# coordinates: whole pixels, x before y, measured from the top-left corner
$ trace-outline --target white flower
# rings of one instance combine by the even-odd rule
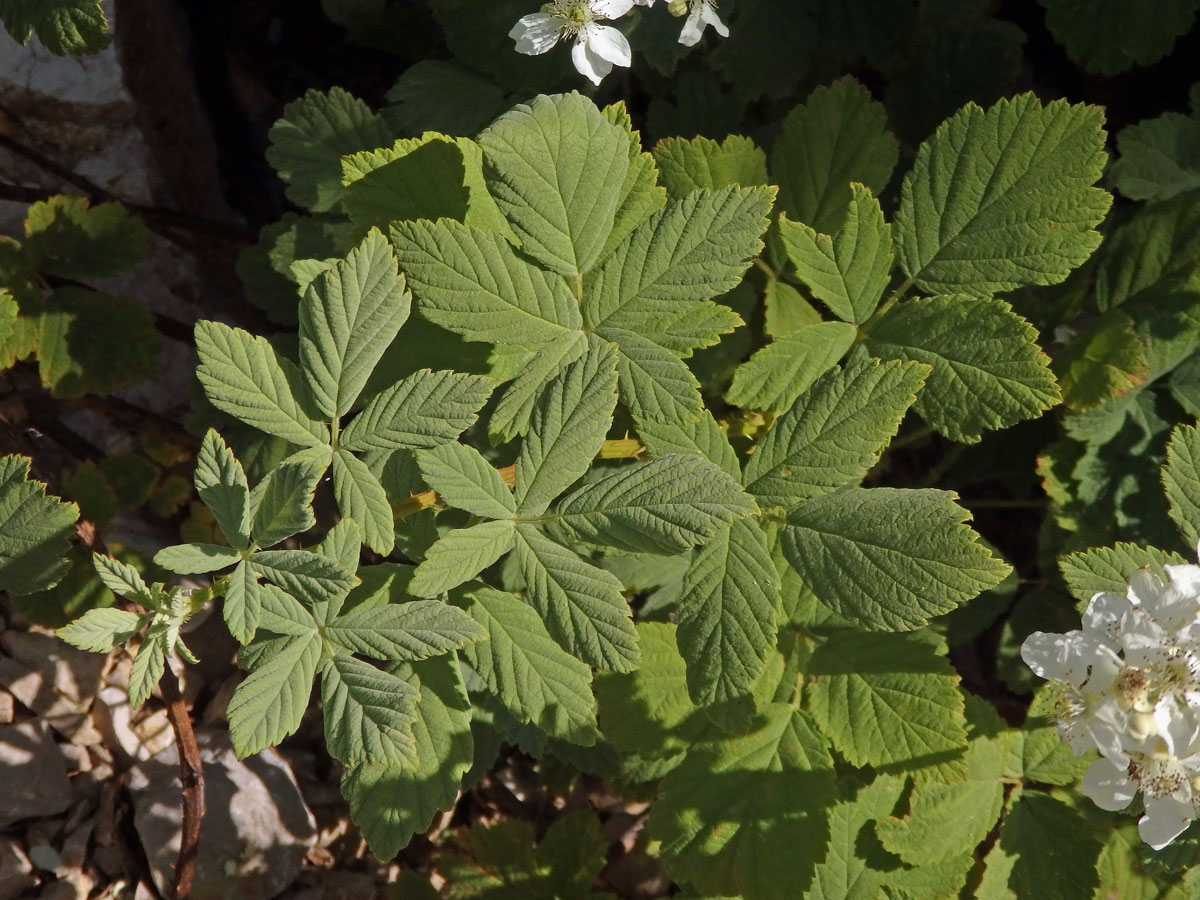
[[[572,59],[577,70],[597,85],[611,71],[614,64],[627,67],[631,64],[631,49],[625,36],[616,28],[597,24],[597,20],[610,20],[622,16],[633,7],[635,0],[556,0],[544,5],[541,11],[522,17],[508,35],[516,41],[516,50],[527,55],[537,55],[548,52],[562,39],[573,38]]]
[[[1104,810],[1123,810],[1141,790],[1145,812],[1139,823],[1139,835],[1156,850],[1169,845],[1200,813],[1200,565],[1164,566],[1165,583],[1144,568],[1131,577],[1126,594],[1097,593],[1082,616],[1082,629],[1062,634],[1033,633],[1022,645],[1021,656],[1036,674],[1049,680],[1058,700],[1059,732],[1077,754],[1095,747],[1101,754],[1082,779],[1081,790]]]
[[[716,13],[716,0],[689,0],[689,8],[688,17],[680,34],[679,43],[691,47],[699,42],[706,27],[710,25],[721,37],[729,37],[729,31]]]

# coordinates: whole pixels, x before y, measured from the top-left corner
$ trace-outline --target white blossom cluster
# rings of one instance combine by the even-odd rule
[[[1096,593],[1082,617],[1082,629],[1063,634],[1035,632],[1024,642],[1020,655],[1037,675],[1050,680],[1058,699],[1058,727],[1061,735],[1077,754],[1094,747],[1102,755],[1091,764],[1080,784],[1084,793],[1103,809],[1116,811],[1127,807],[1140,789],[1146,813],[1139,820],[1139,834],[1156,851],[1170,844],[1200,813],[1200,565],[1165,565],[1166,584],[1145,568],[1132,575],[1126,594]]]
[[[624,34],[616,28],[598,23],[622,17],[636,5],[652,7],[657,0],[556,0],[543,5],[540,11],[522,17],[508,34],[516,43],[516,50],[527,55],[537,55],[547,52],[562,40],[573,40],[572,59],[577,70],[597,85],[612,69],[613,65],[628,67],[632,61],[631,48]],[[687,16],[678,42],[686,46],[692,46],[699,42],[706,27],[710,26],[724,38],[730,34],[716,12],[717,0],[668,0],[667,7],[674,15]]]

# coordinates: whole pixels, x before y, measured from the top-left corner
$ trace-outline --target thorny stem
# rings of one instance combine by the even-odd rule
[[[160,683],[161,692],[167,704],[167,715],[175,734],[179,758],[183,813],[181,843],[172,886],[172,897],[176,900],[187,900],[194,881],[201,826],[205,811],[203,764],[186,704],[181,695],[176,677],[169,665],[164,667],[164,673]]]

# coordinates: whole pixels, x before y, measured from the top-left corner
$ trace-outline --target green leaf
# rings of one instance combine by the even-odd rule
[[[272,470],[255,487],[250,496],[249,505],[254,524],[252,530],[255,544],[259,546],[272,546],[296,534],[306,531],[316,523],[312,507],[314,492],[329,463],[329,448],[316,448],[316,453],[294,455]]]
[[[831,234],[837,230],[851,198],[850,184],[857,181],[878,194],[887,185],[899,154],[898,142],[887,129],[887,117],[882,105],[873,100],[867,90],[852,78],[846,76],[827,87],[818,88],[783,120],[782,130],[771,153],[771,173],[780,185],[779,206],[791,219],[805,223],[820,233]]]
[[[942,124],[919,149],[914,166],[903,182],[901,203],[894,222],[902,269],[924,290],[936,294],[961,292],[982,297],[1028,284],[1057,284],[1092,254],[1102,238],[1095,229],[1107,212],[1112,197],[1095,186],[1105,164],[1103,114],[1099,107],[1055,101],[1043,104],[1032,93],[998,101],[986,111],[971,103]]]
[[[412,768],[416,763],[417,752],[413,730],[417,717],[418,690],[397,676],[343,653],[333,653],[322,670],[321,688],[327,749],[332,756],[347,765],[378,765]]]
[[[684,578],[677,606],[679,646],[688,664],[688,687],[696,705],[711,706],[746,697],[762,672],[766,657],[775,644],[777,610],[779,603],[779,580],[764,533],[754,518],[744,518],[721,530],[698,549]]]
[[[286,194],[292,202],[316,212],[331,210],[337,205],[343,194],[341,158],[349,154],[390,144],[393,138],[384,122],[366,104],[336,86],[326,93],[311,90],[285,107],[282,118],[273,125],[268,134],[270,143],[265,157],[287,184]]]
[[[966,747],[962,696],[958,689],[958,676],[949,662],[929,642],[906,635],[843,632],[835,634],[813,652],[807,671],[811,681],[806,688],[807,705],[824,733],[851,764],[913,768],[957,753]]]
[[[1181,425],[1175,428],[1167,445],[1167,458],[1161,474],[1169,503],[1169,514],[1190,546],[1194,546],[1200,538],[1200,457],[1200,429],[1190,425]]]
[[[931,365],[931,372],[914,408],[924,419],[952,440],[968,443],[978,442],[984,431],[1004,428],[1023,420],[1037,417],[1062,399],[1050,363],[1037,342],[1037,330],[1000,299],[977,299],[965,296],[917,298],[892,308],[871,327],[866,345],[872,355],[882,358],[897,358]]]
[[[1164,578],[1163,565],[1187,565],[1187,560],[1177,553],[1126,543],[1119,543],[1112,547],[1091,549],[1059,558],[1059,568],[1075,600],[1085,603],[1095,594],[1101,592],[1125,594],[1131,576],[1140,568],[1147,567],[1160,578]]]
[[[1156,62],[1169,53],[1177,38],[1189,31],[1194,21],[1197,5],[1195,0],[1160,0],[1150,9],[1115,0],[1038,0],[1046,10],[1046,26],[1057,41],[1064,46],[1071,59],[1088,71],[1111,76],[1138,65],[1146,65]]]
[[[1092,409],[1144,383],[1148,375],[1145,344],[1137,335],[1133,321],[1122,312],[1110,311],[1096,320],[1086,331],[1075,338],[1056,354],[1051,366],[1059,379],[1065,404],[1075,410]]]
[[[238,758],[243,759],[279,742],[297,730],[307,707],[313,681],[321,655],[321,638],[313,634],[282,639],[269,657],[240,683],[235,690],[227,711],[234,748]]]
[[[408,317],[411,299],[391,246],[383,235],[373,227],[361,244],[344,259],[320,275],[308,286],[300,305],[300,357],[303,371],[317,407],[329,418],[340,418],[351,410],[370,374]]]
[[[461,222],[466,220],[470,199],[464,154],[454,140],[441,135],[427,133],[418,138],[397,140],[392,146],[359,153],[342,159],[343,181],[346,185],[344,207],[351,220],[360,227],[386,229],[390,223],[397,220],[450,218]]]
[[[505,110],[504,90],[492,81],[451,60],[421,60],[406,68],[385,96],[389,104],[380,112],[402,133],[419,134],[430,131],[451,135],[474,135]]]
[[[115,594],[133,600],[148,610],[153,610],[159,605],[138,570],[133,566],[113,557],[92,552],[92,564],[102,583]]]
[[[349,805],[351,817],[361,829],[373,852],[381,859],[393,858],[415,835],[427,829],[438,812],[453,808],[462,780],[473,763],[474,745],[471,729],[471,706],[455,658],[446,657],[397,668],[395,673],[419,692],[418,715],[412,727],[416,750],[415,766],[363,766],[345,769],[340,787]],[[403,797],[405,802],[397,803],[396,797]]]
[[[621,400],[638,419],[660,421],[675,424],[686,424],[697,420],[704,408],[696,378],[679,357],[660,345],[634,332],[607,327],[596,333],[598,337],[618,344],[617,367]]]
[[[768,178],[765,153],[749,138],[737,135],[728,135],[721,144],[703,136],[688,140],[680,138],[668,138],[659,142],[652,151],[657,168],[659,182],[666,188],[669,199],[678,200],[697,190],[715,191],[732,185],[751,186],[768,184]]]
[[[667,192],[658,185],[658,173],[653,155],[642,152],[641,134],[634,130],[624,100],[603,108],[602,113],[607,120],[621,128],[628,140],[630,164],[621,187],[620,198],[611,230],[599,258],[604,259],[625,239],[632,230],[641,224],[654,212],[663,206],[667,199]]]
[[[754,502],[731,477],[702,457],[670,454],[639,465],[624,466],[568,495],[557,508],[557,519],[581,541],[636,552],[646,552],[670,555],[684,551],[716,535],[722,527],[756,510]]]
[[[514,551],[515,563],[525,586],[524,598],[537,611],[550,633],[568,652],[594,667],[622,672],[630,671],[637,666],[640,656],[630,608],[622,592],[620,583],[613,575],[582,560],[576,553],[545,536],[536,527],[521,525],[517,529]]]
[[[824,820],[824,807],[834,799],[833,764],[825,740],[806,714],[783,704],[770,704],[751,733],[692,745],[683,762],[665,777],[651,815],[650,836],[662,841],[661,853],[668,869],[677,879],[701,886],[706,894],[719,893],[754,900],[797,898],[808,884],[828,832]]]
[[[558,275],[544,271],[518,257],[512,246],[499,235],[445,219],[436,222],[412,221],[393,223],[390,238],[395,245],[400,264],[417,296],[421,314],[430,321],[471,340],[498,343],[543,344],[560,336],[564,330],[578,330],[582,323],[578,305],[567,282]]]
[[[94,652],[106,653],[125,643],[139,631],[144,623],[143,617],[133,612],[109,608],[88,610],[82,617],[57,630],[56,635],[79,649]]]
[[[698,422],[676,425],[648,420],[637,420],[636,424],[638,435],[653,456],[662,456],[668,454],[696,454],[710,461],[735,480],[740,480],[741,472],[737,456],[724,432],[711,413],[706,409]]]
[[[194,482],[197,494],[213,514],[221,531],[233,546],[243,549],[249,545],[252,518],[249,503],[249,488],[244,469],[224,440],[214,429],[208,429],[198,454]]]
[[[515,596],[486,587],[479,587],[458,603],[488,632],[489,638],[465,648],[462,652],[469,665],[482,678],[488,689],[512,715],[521,721],[533,724],[554,737],[590,747],[596,740],[596,703],[591,691],[591,671],[588,666],[564,651],[549,634],[537,613]]]
[[[448,443],[436,448],[417,452],[417,460],[426,484],[438,493],[446,504],[485,518],[498,519],[510,518],[516,513],[516,505],[512,493],[497,470],[475,448],[456,443]]]
[[[1105,240],[1095,277],[1095,294],[1099,309],[1105,310],[1146,297],[1151,298],[1166,285],[1188,283],[1193,276],[1200,261],[1200,204],[1194,191],[1157,203],[1144,205],[1126,222],[1115,229]],[[1145,313],[1155,310],[1152,303]]]
[[[329,640],[350,652],[378,659],[414,661],[460,649],[487,637],[486,633],[474,620],[457,608],[435,600],[414,600],[377,607],[359,607],[337,618],[325,627],[324,634]]]
[[[948,491],[881,488],[869,489],[854,488],[809,500],[791,511],[782,534],[783,549],[788,560],[824,605],[868,630],[906,631],[921,627],[931,618],[945,613],[999,583],[1010,567],[992,556],[965,522],[969,513],[955,503],[956,495]]]
[[[494,441],[505,442],[528,432],[534,408],[550,384],[566,366],[578,360],[589,347],[589,337],[581,331],[568,331],[533,352],[514,379],[506,388],[492,412],[487,428]]]
[[[912,793],[908,812],[905,816],[882,818],[877,822],[876,831],[885,848],[913,866],[942,861],[973,852],[995,825],[1000,815],[1004,800],[1004,785],[999,779],[969,780],[946,784],[922,781],[917,784]]]
[[[741,322],[728,307],[699,304],[736,288],[750,261],[762,251],[762,239],[774,194],[772,188],[731,186],[717,191],[696,191],[656,212],[627,238],[584,283],[583,320],[591,331],[618,329],[633,332],[682,356],[710,345]]]
[[[341,436],[340,447],[358,452],[406,448],[417,449],[431,447],[453,440],[476,421],[478,412],[492,391],[493,382],[484,376],[463,374],[445,370],[420,369],[378,395],[351,422]]]
[[[608,121],[588,98],[574,92],[555,96],[540,95],[506,113],[480,134],[478,140],[484,151],[486,184],[526,253],[559,274],[574,278],[588,271],[597,261],[614,223],[630,161],[628,132]]]
[[[165,666],[165,655],[172,649],[168,644],[168,633],[165,625],[159,625],[151,628],[139,646],[129,673],[128,692],[131,706],[136,709],[143,705],[161,679]]]
[[[610,427],[617,398],[616,356],[611,345],[590,338],[587,351],[581,358],[565,367],[542,394],[532,413],[530,431],[523,443],[516,463],[514,494],[516,506],[523,516],[537,516],[544,512],[551,502],[585,473],[599,452]]]
[[[200,364],[197,374],[211,402],[219,409],[261,430],[305,447],[328,444],[329,439],[328,427],[313,417],[303,406],[304,389],[296,366],[279,356],[267,340],[213,321],[199,321],[194,329]]]
[[[1110,167],[1109,173],[1113,186],[1128,198],[1138,200],[1164,200],[1186,191],[1200,188],[1200,117],[1169,112],[1155,118],[1145,120],[1122,130],[1117,139],[1119,158]]]
[[[31,264],[40,271],[62,278],[88,281],[116,276],[134,267],[149,250],[149,233],[142,220],[133,216],[120,203],[104,203],[92,206],[86,198],[74,195],[58,195],[29,206],[26,214],[24,251],[30,255]]]
[[[293,596],[307,604],[317,604],[344,597],[358,582],[357,577],[333,561],[313,552],[296,550],[280,550],[276,551],[258,551],[251,556],[249,563],[257,573],[277,584]]]
[[[749,458],[743,475],[746,488],[766,506],[788,506],[858,481],[878,459],[930,371],[923,364],[866,360],[822,375],[771,428]]]
[[[872,315],[889,282],[893,261],[891,227],[885,220],[878,201],[867,187],[854,182],[851,186],[851,199],[838,230],[831,236],[819,233],[808,225],[782,218],[779,223],[780,238],[799,279],[837,316],[847,322],[861,324]]]
[[[188,575],[214,572],[240,562],[242,558],[240,552],[231,548],[212,544],[179,544],[162,549],[154,556],[154,563],[176,574]]]
[[[232,635],[242,644],[247,644],[254,637],[260,620],[263,597],[256,572],[249,564],[243,562],[238,564],[228,579],[223,607],[223,617]]]
[[[0,589],[14,595],[24,595],[48,589],[59,583],[71,566],[63,557],[70,548],[74,525],[79,515],[78,507],[45,494],[46,484],[29,479],[30,459],[19,455],[0,456]]]
[[[303,636],[313,634],[317,629],[317,623],[312,614],[296,599],[275,585],[266,584],[258,586],[261,597],[261,607],[259,627],[272,635],[295,636]]]
[[[0,18],[9,34],[20,44],[26,44],[35,30],[39,40],[50,52],[60,56],[98,53],[109,45],[109,26],[99,0],[4,0],[0,5]]]
[[[351,518],[361,527],[365,544],[382,557],[389,555],[394,547],[394,520],[391,506],[383,487],[367,465],[345,449],[339,449],[333,456],[333,486],[335,499],[343,515]]]
[[[435,596],[467,582],[493,563],[512,548],[516,527],[511,519],[481,522],[469,527],[452,530],[440,538],[427,551],[424,561],[418,566],[409,590],[417,597]]]
[[[732,383],[725,395],[727,402],[746,409],[781,413],[791,408],[799,397],[823,374],[835,365],[848,351],[858,337],[858,332],[854,325],[842,322],[823,322],[818,324],[804,325],[755,352],[752,357],[736,369]]]
[[[1082,815],[1062,802],[1042,793],[1027,791],[1021,793],[1001,828],[999,842],[1000,850],[1015,859],[1007,884],[1017,897],[1050,896],[1064,900],[1091,900],[1098,879],[1095,867],[1101,846]]]

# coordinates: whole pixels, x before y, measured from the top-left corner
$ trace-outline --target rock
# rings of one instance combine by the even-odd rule
[[[66,810],[72,802],[71,787],[63,757],[44,722],[32,721],[14,725],[0,726],[0,829],[21,819],[56,815]]]
[[[35,885],[38,881],[33,875],[33,866],[17,843],[4,837],[0,837],[0,900],[9,900],[18,896],[26,889]]]
[[[301,795],[293,773],[283,759],[271,750],[241,762],[235,757],[226,732],[206,732],[201,740],[207,811],[203,821],[192,900],[268,900],[285,890],[299,874],[303,858],[316,840],[316,821]],[[138,764],[131,772],[130,787],[135,807],[134,822],[160,893],[167,897],[179,850],[182,820],[177,750],[173,745],[149,761]]]

